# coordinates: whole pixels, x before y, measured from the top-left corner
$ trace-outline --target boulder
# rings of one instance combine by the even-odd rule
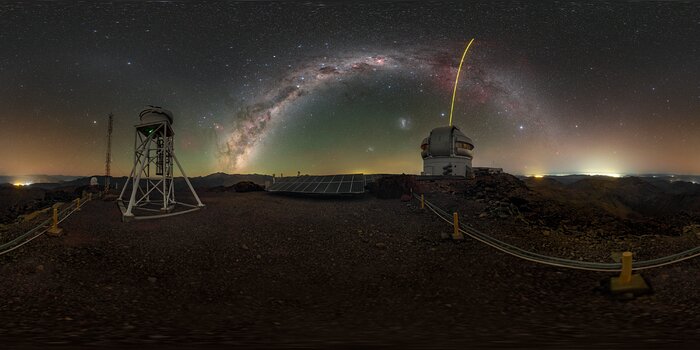
[[[247,192],[260,191],[264,191],[264,187],[255,183],[251,181],[242,181],[233,185],[233,189],[237,192]]]
[[[694,225],[690,225],[683,227],[683,234],[686,235],[694,235],[698,238],[700,238],[700,224],[692,224]]]
[[[412,191],[417,189],[417,186],[413,177],[408,175],[399,175],[395,176],[388,176],[378,179],[374,182],[369,184],[367,188],[369,192],[375,195],[379,198],[386,199],[398,199],[405,195],[410,195]]]

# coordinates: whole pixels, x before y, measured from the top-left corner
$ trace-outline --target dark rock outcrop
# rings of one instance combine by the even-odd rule
[[[232,186],[232,187],[235,192],[245,192],[264,191],[264,187],[255,183],[251,181],[241,181]]]
[[[397,175],[395,176],[387,176],[377,179],[375,182],[367,184],[367,190],[378,198],[385,199],[398,199],[405,195],[410,195],[412,191],[416,191],[418,187],[415,180],[415,176],[405,175]]]

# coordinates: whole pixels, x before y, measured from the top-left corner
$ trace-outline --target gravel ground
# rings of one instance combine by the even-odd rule
[[[567,270],[533,264],[494,251],[474,241],[455,242],[442,238],[452,228],[412,203],[366,197],[351,199],[314,199],[277,196],[266,193],[203,193],[206,210],[163,220],[122,223],[115,202],[92,201],[62,224],[67,234],[59,238],[43,237],[10,254],[0,257],[0,343],[15,346],[73,345],[198,347],[204,345],[237,345],[243,347],[319,347],[484,348],[520,347],[543,348],[684,348],[700,342],[700,259],[643,273],[654,290],[653,294],[626,301],[615,300],[601,291],[600,285],[610,274]],[[551,243],[552,237],[520,227],[512,218],[487,222],[464,218],[497,231],[501,226],[515,242]],[[580,245],[582,255],[589,245]]]

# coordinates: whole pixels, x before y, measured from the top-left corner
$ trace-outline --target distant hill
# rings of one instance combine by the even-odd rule
[[[576,204],[582,207],[596,206],[618,217],[624,218],[657,216],[686,211],[700,211],[700,184],[695,184],[691,182],[677,181],[673,178],[651,177],[647,178],[630,176],[618,178],[601,176],[576,176],[577,180],[570,183],[571,177],[567,177],[565,181],[559,181],[559,177],[527,178],[523,180],[528,186],[548,198],[561,202]]]
[[[191,177],[190,181],[195,188],[209,188],[219,186],[231,186],[242,181],[250,181],[260,185],[264,185],[266,181],[272,181],[272,176],[257,174],[229,174],[218,172],[220,173],[215,173],[202,177]],[[184,184],[184,178],[176,178],[176,186],[178,186],[180,180]]]
[[[683,175],[661,174],[629,174],[622,177],[632,177],[639,178],[645,181],[658,185],[663,183],[668,184],[675,182],[685,182],[693,184],[700,184],[700,175]],[[611,176],[599,175],[572,174],[570,175],[544,175],[542,179],[550,179],[566,185],[577,182],[581,180],[592,178],[612,178]],[[518,175],[517,177],[522,180],[529,178],[532,176]]]
[[[22,183],[29,183],[33,184],[38,183],[57,183],[74,180],[80,178],[80,176],[51,175],[20,175],[18,176],[0,176],[0,184],[4,184],[9,183],[9,184]]]
[[[28,182],[32,184],[26,187],[50,190],[71,190],[83,186],[89,185],[91,177],[95,177],[100,185],[105,184],[105,177],[100,175],[89,176],[85,177],[67,176],[30,175],[28,176],[4,176],[0,177],[0,183],[12,184],[16,182]],[[241,181],[250,181],[262,185],[267,181],[272,181],[272,177],[268,175],[254,174],[227,174],[219,172],[205,176],[195,177],[190,177],[190,181],[195,188],[200,188],[204,189],[219,186],[231,186]],[[120,177],[112,177],[111,183],[123,186],[126,181],[127,177],[124,176]],[[175,177],[175,183],[176,189],[186,185],[183,177]]]

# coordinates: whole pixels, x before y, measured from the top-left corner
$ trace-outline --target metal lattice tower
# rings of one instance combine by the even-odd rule
[[[108,117],[108,128],[107,149],[106,153],[105,176],[105,190],[104,188],[105,193],[109,191],[111,175],[111,146],[112,142],[113,124],[113,117],[115,116],[111,112]]]
[[[150,106],[139,114],[141,123],[136,125],[135,140],[134,166],[129,177],[124,185],[117,201],[122,212],[123,220],[157,218],[187,213],[204,207],[175,155],[174,148],[174,133],[172,128],[173,118],[172,113],[160,107]],[[173,172],[175,165],[179,169],[197,204],[189,204],[176,201],[173,177]],[[131,182],[131,194],[127,205],[124,204],[124,195],[128,187]],[[175,205],[186,206],[186,210],[179,210]]]

